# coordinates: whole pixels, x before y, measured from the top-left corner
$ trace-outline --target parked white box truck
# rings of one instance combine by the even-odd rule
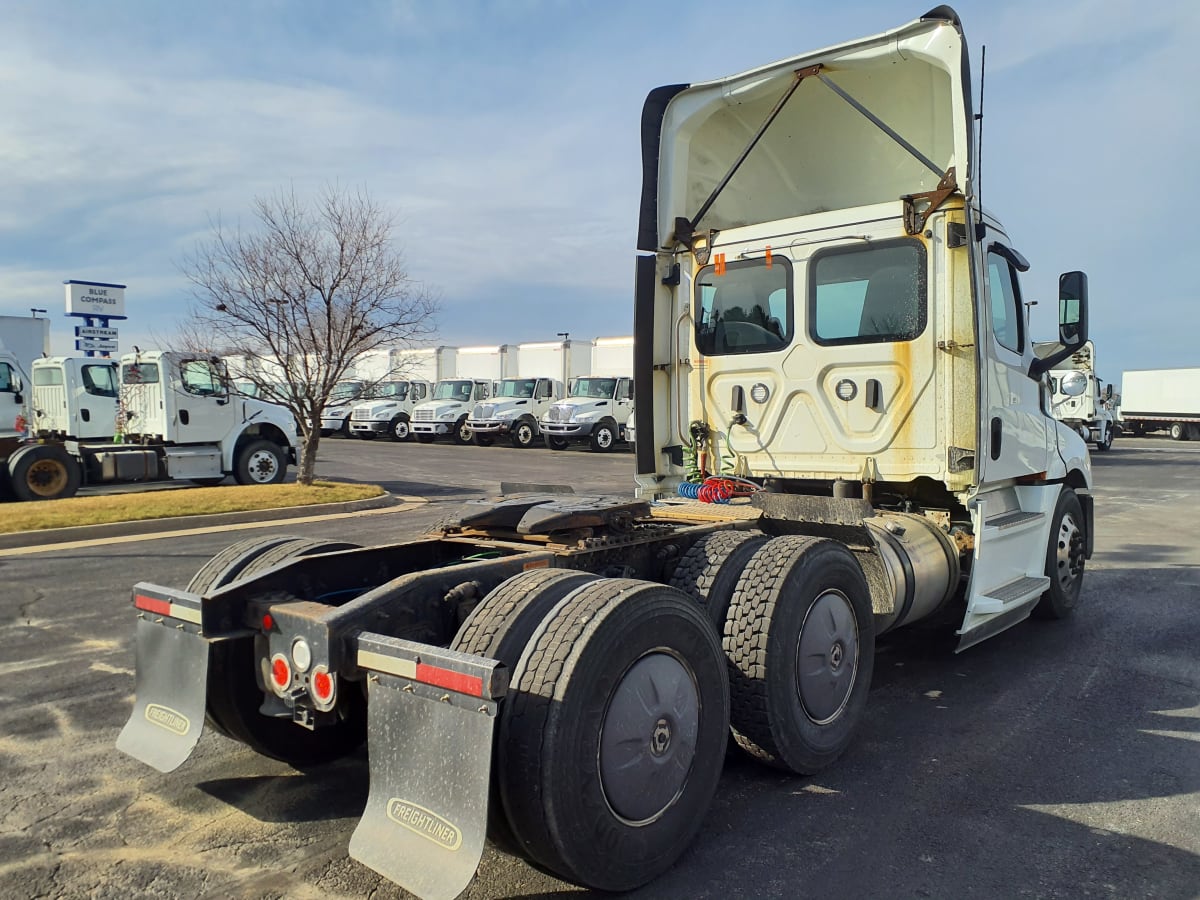
[[[381,435],[387,435],[392,441],[403,442],[411,438],[411,416],[415,406],[429,399],[433,386],[425,381],[416,380],[382,381],[368,389],[364,397],[352,406],[349,421],[350,432],[356,437],[369,440]]]
[[[504,378],[498,383],[490,399],[474,407],[467,421],[475,443],[482,446],[491,445],[498,438],[507,437],[514,447],[527,448],[537,442],[541,434],[539,421],[552,403],[564,397],[564,384],[589,370],[592,342],[566,340],[559,342],[536,342],[519,344],[517,350],[517,377]]]
[[[421,443],[430,443],[440,435],[451,435],[456,444],[471,443],[472,435],[467,420],[473,405],[488,398],[500,380],[515,372],[518,353],[515,345],[493,345],[459,348],[456,358],[454,375],[443,377],[435,386],[431,399],[415,407],[412,413],[412,431]]]
[[[1122,376],[1120,417],[1122,429],[1136,435],[1165,429],[1173,440],[1200,440],[1200,368],[1175,368],[1170,369],[1138,370],[1125,371]]]
[[[381,391],[374,386],[381,382],[400,382],[433,383],[454,374],[457,351],[456,347],[443,346],[437,347],[396,350],[380,349],[366,352],[355,362],[353,376],[336,385],[330,403],[322,410],[320,435],[326,436],[334,434],[347,437],[351,434],[351,413],[356,403],[375,398]],[[422,395],[406,406],[404,412],[410,416],[413,405],[427,399],[427,395]],[[397,388],[386,388],[382,393],[395,392]]]
[[[547,446],[555,450],[564,450],[573,442],[586,442],[593,450],[602,452],[612,450],[617,444],[626,440],[626,431],[633,407],[633,381],[632,377],[634,341],[632,337],[600,337],[593,343],[590,373],[586,376],[577,378],[571,383],[567,398],[551,406],[543,416],[540,424]]]

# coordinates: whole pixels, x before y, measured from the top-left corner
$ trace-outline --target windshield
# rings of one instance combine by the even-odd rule
[[[366,399],[398,398],[402,399],[406,397],[408,392],[409,386],[409,382],[389,382],[377,385],[367,392]]]
[[[358,398],[361,394],[363,390],[363,386],[362,382],[356,381],[348,381],[346,382],[340,382],[335,385],[330,395],[329,402],[332,404],[346,401]]]
[[[438,383],[435,389],[433,399],[438,400],[445,400],[466,401],[470,400],[473,386],[472,381],[444,381]]]
[[[533,398],[537,379],[511,379],[502,381],[499,386],[497,397],[526,399]]]
[[[570,396],[575,397],[584,397],[600,399],[610,399],[614,394],[617,380],[613,378],[579,378],[573,385]]]

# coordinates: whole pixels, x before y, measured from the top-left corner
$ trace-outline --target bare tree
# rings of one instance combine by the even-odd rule
[[[244,357],[240,378],[253,383],[259,396],[286,405],[298,421],[304,439],[297,480],[306,484],[313,481],[321,415],[337,384],[352,374],[356,359],[377,347],[404,348],[431,337],[438,304],[434,294],[411,278],[394,237],[395,219],[363,191],[330,186],[310,205],[300,200],[292,189],[254,200],[255,229],[226,229],[217,220],[209,237],[180,266],[193,285],[190,318],[181,326],[181,338],[207,351]]]

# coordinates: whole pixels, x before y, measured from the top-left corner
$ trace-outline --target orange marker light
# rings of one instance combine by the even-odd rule
[[[726,274],[726,257],[724,253],[719,253],[714,255],[714,274],[717,276],[722,276]]]
[[[773,263],[773,259],[772,252],[770,245],[767,245],[765,249],[765,262],[766,268],[771,268]]]

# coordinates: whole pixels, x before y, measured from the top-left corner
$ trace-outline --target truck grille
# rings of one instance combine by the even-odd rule
[[[572,406],[566,406],[552,405],[548,411],[546,417],[548,422],[569,422],[571,418]]]
[[[369,420],[370,416],[369,411],[365,410],[356,410],[352,411],[351,418],[354,421],[364,421]]]
[[[480,404],[475,407],[473,414],[473,418],[480,420],[486,420],[492,418],[495,406],[491,404]]]
[[[433,421],[433,410],[427,409],[418,409],[413,412],[412,417],[412,421]]]

